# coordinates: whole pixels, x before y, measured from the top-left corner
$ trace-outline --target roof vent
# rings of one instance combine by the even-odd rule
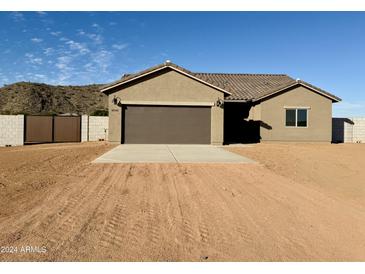
[[[171,64],[171,61],[170,60],[166,60],[165,63],[166,65]]]
[[[296,81],[298,82],[302,79],[299,78],[297,78]]]

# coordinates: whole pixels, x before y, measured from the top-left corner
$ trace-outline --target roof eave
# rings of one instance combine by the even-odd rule
[[[328,98],[332,100],[332,102],[339,102],[342,100],[339,97],[325,93],[321,90],[313,86],[310,86],[305,83],[302,82],[304,81],[295,81],[295,82],[279,89],[272,92],[263,96],[256,98],[253,99],[254,103],[255,102],[259,101],[276,94],[280,92],[284,91],[290,88],[294,87],[298,85],[303,86]]]
[[[188,77],[196,80],[209,86],[229,95],[233,95],[230,92],[217,86],[210,83],[194,76],[176,67],[171,63],[167,63],[169,64],[164,64],[164,65],[155,69],[142,74],[135,77],[133,77],[125,81],[120,81],[114,84],[108,85],[103,88],[103,86],[100,90],[100,92],[105,92],[116,87],[123,85],[140,78],[154,73],[166,68],[169,68],[178,72]]]
[[[224,102],[227,102],[232,103],[230,102],[239,103],[245,103],[252,102],[252,99],[225,99]]]
[[[300,80],[296,82],[298,82],[303,86],[308,87],[306,88],[311,89],[329,98],[334,102],[338,102],[342,101],[342,99],[332,94],[330,94],[327,92],[322,92],[324,91],[316,87],[301,80]]]

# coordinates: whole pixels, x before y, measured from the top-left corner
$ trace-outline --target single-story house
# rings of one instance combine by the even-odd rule
[[[220,145],[224,143],[238,143],[268,141],[310,141],[331,142],[332,120],[332,103],[342,100],[332,94],[301,80],[296,80],[284,74],[247,74],[225,73],[197,73],[189,71],[167,60],[162,64],[134,74],[127,74],[117,81],[102,87],[101,91],[109,96],[109,141],[114,143],[143,144],[209,144]]]

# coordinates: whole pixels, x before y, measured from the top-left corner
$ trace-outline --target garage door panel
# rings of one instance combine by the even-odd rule
[[[210,144],[211,118],[211,107],[163,106],[125,106],[123,110],[124,124],[123,131],[124,143],[159,144]]]

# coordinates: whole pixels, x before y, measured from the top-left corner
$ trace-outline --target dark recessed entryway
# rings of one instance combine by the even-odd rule
[[[129,144],[211,144],[211,107],[193,106],[162,106],[130,105],[122,106],[122,143]]]
[[[224,106],[224,144],[241,143],[255,143],[260,142],[260,121],[256,121],[248,120],[251,104],[236,102],[226,102]]]

